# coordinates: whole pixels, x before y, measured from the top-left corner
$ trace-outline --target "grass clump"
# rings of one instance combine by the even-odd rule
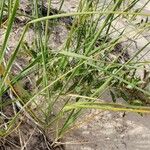
[[[139,56],[145,52],[150,43],[149,41],[139,49],[135,49],[131,55],[130,51],[137,38],[145,31],[149,32],[149,15],[143,11],[149,2],[148,0],[138,10],[136,6],[139,0],[132,0],[127,2],[124,0],[113,0],[101,2],[99,0],[93,1],[81,0],[78,5],[76,12],[64,12],[63,8],[65,1],[61,1],[58,9],[54,9],[52,1],[48,0],[47,5],[42,1],[30,1],[29,6],[32,11],[25,11],[23,15],[19,6],[20,1],[16,0],[11,1],[7,1],[2,0],[0,4],[1,8],[0,15],[0,29],[6,31],[0,51],[0,72],[1,76],[0,85],[0,95],[8,94],[10,100],[5,101],[1,98],[1,128],[0,135],[5,136],[11,133],[11,131],[20,128],[15,126],[21,116],[27,117],[43,130],[49,129],[55,123],[55,139],[58,140],[73,126],[75,122],[80,116],[84,108],[90,108],[114,111],[127,111],[143,113],[150,113],[149,104],[150,96],[148,88],[149,80],[149,70],[143,69],[144,74],[143,79],[137,75],[138,70],[149,65],[149,61],[143,61],[143,55]],[[22,32],[17,43],[8,59],[5,58],[12,43],[8,43],[15,26],[15,19],[22,17],[28,23],[24,23]],[[55,48],[50,44],[56,27],[60,26],[65,30],[65,36],[61,37],[63,41],[55,44]],[[109,91],[114,103],[100,102],[102,94]],[[11,105],[13,109],[12,115],[7,122],[4,121],[5,115],[4,108]],[[26,63],[17,70],[14,71],[15,65],[19,66],[17,58],[25,56],[28,58],[24,58]],[[117,97],[121,97],[127,102],[126,105],[117,104]],[[27,41],[26,34],[28,37],[29,30],[33,31],[32,41]],[[118,25],[122,19],[128,23],[128,26],[124,26]],[[139,18],[142,16],[141,21]]]

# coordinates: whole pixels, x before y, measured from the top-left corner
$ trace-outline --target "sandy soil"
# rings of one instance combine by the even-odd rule
[[[66,149],[69,150],[134,150],[132,149],[139,150],[149,150],[150,148],[150,129],[149,125],[150,121],[150,116],[146,115],[143,116],[143,117],[138,114],[131,113],[127,113],[124,117],[124,113],[104,112],[95,112],[94,109],[91,113],[87,115],[87,116],[95,114],[94,120],[92,116],[92,120],[84,125],[79,129],[74,130],[66,139]]]

